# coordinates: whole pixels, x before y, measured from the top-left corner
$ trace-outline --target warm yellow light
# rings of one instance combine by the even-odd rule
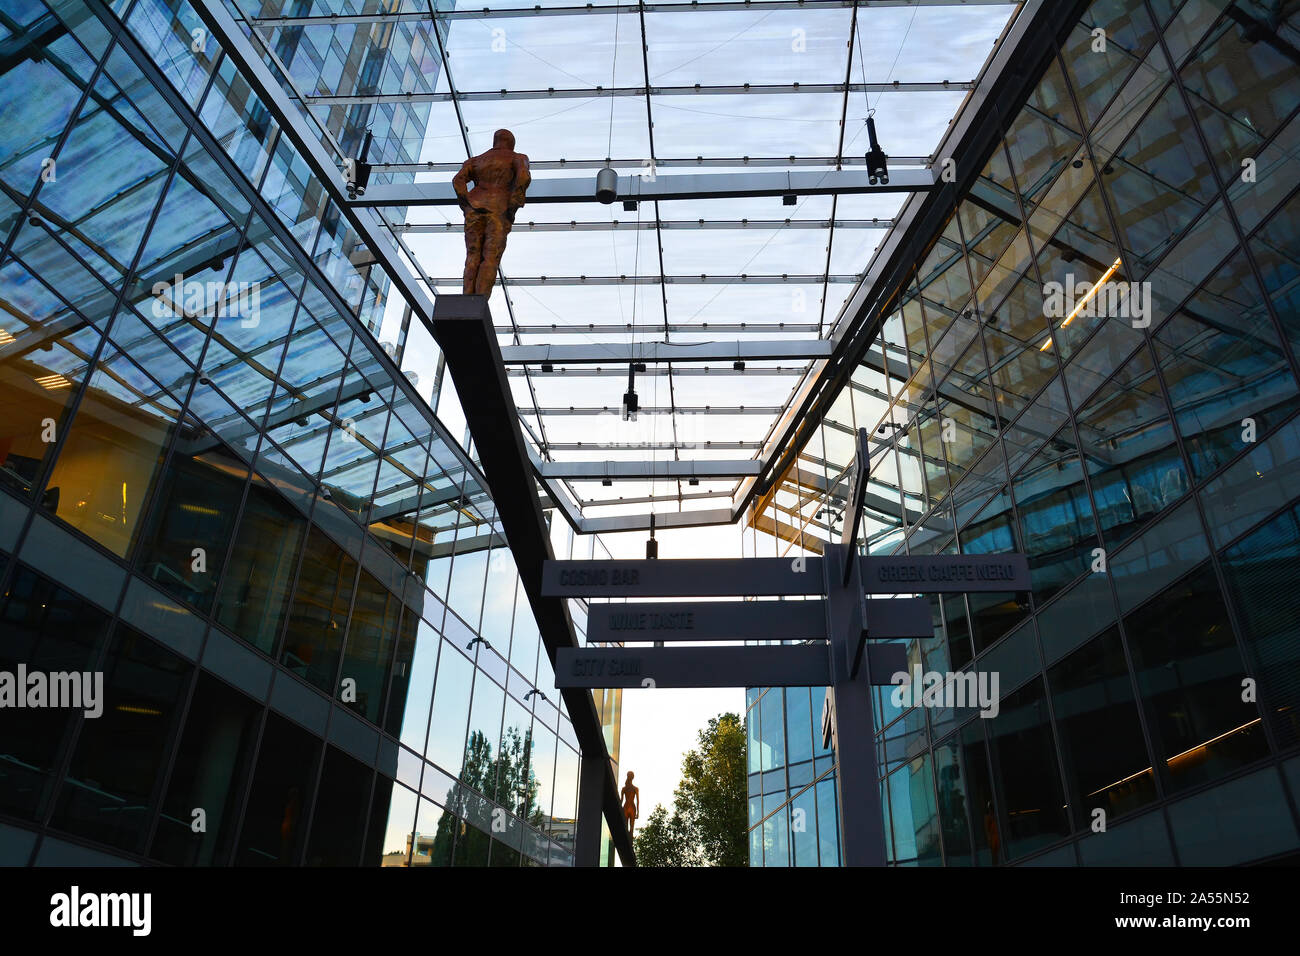
[[[0,327],[0,345],[7,345],[12,343],[15,341],[14,336],[4,329]]]
[[[60,374],[55,373],[35,378],[36,383],[45,389],[50,390],[59,388],[70,387],[72,383]]]
[[[1106,283],[1122,263],[1121,258],[1117,258],[1111,266],[1102,276],[1098,282],[1094,283],[1087,293],[1074,308],[1061,324],[1062,328],[1068,325],[1097,293],[1101,287]],[[1050,334],[1039,348],[1040,352],[1049,349],[1052,342]]]
[[[1103,275],[1099,281],[1093,285],[1089,291],[1062,323],[1062,327],[1067,326],[1098,292],[1101,286],[1105,284],[1121,264],[1121,259],[1117,258],[1112,265]]]
[[[214,508],[187,503],[180,505],[180,509],[187,512],[206,515],[216,516],[220,514],[219,510]]]

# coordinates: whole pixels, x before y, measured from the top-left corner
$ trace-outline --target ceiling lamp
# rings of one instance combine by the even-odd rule
[[[867,116],[867,126],[870,143],[870,148],[865,157],[868,171],[868,180],[871,185],[882,184],[888,184],[889,180],[887,165],[887,157],[879,145],[873,117]]]

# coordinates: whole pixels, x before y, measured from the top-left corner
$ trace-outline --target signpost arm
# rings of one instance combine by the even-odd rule
[[[859,562],[851,561],[847,587],[840,585],[845,573],[835,549],[828,549],[825,564],[832,681],[830,690],[834,715],[832,736],[836,765],[836,783],[840,817],[841,861],[844,866],[884,866],[885,844],[879,785],[869,666],[864,664],[857,676],[851,674],[851,661],[861,643],[863,594]]]

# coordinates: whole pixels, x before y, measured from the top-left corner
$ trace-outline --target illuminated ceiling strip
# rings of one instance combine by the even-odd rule
[[[1062,329],[1068,325],[1086,306],[1105,284],[1121,264],[1121,259],[1117,258],[1110,268],[1105,272],[1098,282],[1092,285],[1088,292],[1074,308],[1061,324]],[[1052,345],[1051,333],[1039,348],[1040,351],[1045,351]]]

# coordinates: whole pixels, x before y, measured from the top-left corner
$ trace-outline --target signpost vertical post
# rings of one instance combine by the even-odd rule
[[[834,549],[827,549],[825,565],[832,679],[830,689],[832,713],[831,733],[836,765],[836,784],[841,826],[841,864],[847,866],[884,866],[885,846],[879,788],[874,720],[871,696],[871,679],[865,653],[858,674],[852,673],[852,660],[860,641],[864,621],[859,562],[853,559],[847,587],[842,583],[844,574],[841,555]]]
[[[885,845],[877,765],[870,665],[862,646],[866,619],[860,562],[857,553],[857,540],[871,464],[868,431],[863,427],[857,432],[840,547],[827,549],[825,565],[829,640],[831,656],[831,734],[836,763],[836,782],[841,824],[841,859],[845,866],[885,866]]]

